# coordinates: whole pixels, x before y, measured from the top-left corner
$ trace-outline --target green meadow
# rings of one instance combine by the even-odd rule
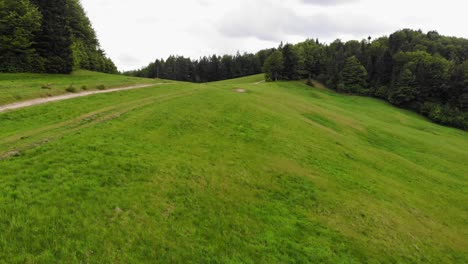
[[[73,72],[71,75],[61,74],[32,74],[28,73],[18,74],[0,73],[0,105],[42,97],[48,97],[63,94],[69,92],[78,92],[86,90],[91,90],[113,88],[133,85],[138,84],[148,84],[164,81],[148,79],[101,73],[82,70]]]
[[[382,101],[370,98],[338,94],[322,87],[312,88],[300,82],[264,83],[262,75],[207,84],[180,83],[84,97],[0,113],[0,263],[468,263],[468,134],[464,131],[437,125],[414,113],[396,108]],[[57,93],[63,93],[68,84],[117,86],[140,83],[140,79],[108,75],[82,77],[78,76],[39,76],[24,78],[19,75],[0,74],[0,104],[41,96],[46,92],[40,85],[51,82]]]

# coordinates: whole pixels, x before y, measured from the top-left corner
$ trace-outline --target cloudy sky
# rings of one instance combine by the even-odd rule
[[[468,8],[468,1],[463,0],[287,0],[119,0],[82,0],[83,5],[89,16],[96,30],[102,46],[117,65],[120,70],[136,69],[146,65],[157,58],[165,58],[172,54],[182,55],[197,58],[204,55],[217,54],[234,54],[238,51],[243,52],[254,52],[260,49],[274,47],[281,41],[295,43],[308,38],[318,38],[322,41],[329,42],[338,38],[343,40],[368,38],[367,36],[379,37],[403,28],[421,29],[425,31],[436,30],[445,35],[464,37],[468,37],[468,20],[465,13]]]

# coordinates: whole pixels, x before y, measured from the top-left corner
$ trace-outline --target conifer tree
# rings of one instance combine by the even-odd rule
[[[283,59],[283,78],[287,79],[288,80],[295,80],[300,78],[300,71],[302,67],[303,62],[303,58],[300,55],[296,47],[290,44],[286,44],[282,49]]]
[[[41,23],[41,16],[37,8],[31,4],[28,0],[7,0],[5,1],[0,1],[0,72],[10,72],[33,71],[32,65],[36,65],[38,63],[33,46],[33,42],[34,34],[40,29]]]
[[[344,92],[359,93],[363,93],[364,89],[366,88],[367,72],[365,68],[359,61],[355,56],[350,56],[352,57],[347,58],[345,62],[344,67],[341,73],[342,80],[344,87]]]
[[[34,46],[38,53],[44,60],[44,68],[47,73],[70,73],[73,68],[73,59],[71,45],[72,45],[71,32],[67,18],[69,4],[67,0],[33,0],[33,1],[41,12],[43,18],[40,32],[36,36]]]

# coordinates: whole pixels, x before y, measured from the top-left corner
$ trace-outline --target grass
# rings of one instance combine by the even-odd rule
[[[92,90],[128,86],[138,84],[145,84],[149,83],[164,82],[161,80],[155,80],[108,74],[80,70],[74,72],[70,75],[52,74],[16,74],[0,73],[0,105],[42,97],[46,97],[58,95],[70,92],[79,92],[80,90]]]
[[[468,134],[463,131],[436,125],[417,115],[370,98],[341,95],[324,89],[311,88],[299,82],[257,83],[263,76],[206,84],[178,84],[84,97],[0,114],[0,262],[19,263],[466,263],[468,259]],[[238,88],[246,89],[247,93],[234,92]]]

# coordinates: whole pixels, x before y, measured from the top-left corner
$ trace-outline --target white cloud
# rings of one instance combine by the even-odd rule
[[[357,2],[361,0],[302,0],[303,3],[310,4],[321,5],[325,6],[329,6],[345,4],[349,4]]]
[[[349,34],[357,36],[382,32],[392,28],[385,23],[374,19],[364,14],[359,15],[351,14],[344,14],[330,15],[326,13],[312,13],[309,15],[300,15],[288,7],[276,4],[264,3],[260,6],[255,3],[249,3],[241,8],[235,9],[226,15],[220,22],[218,26],[219,32],[225,36],[238,38],[247,37],[254,37],[262,40],[275,41],[279,41],[287,39],[291,36],[332,38],[340,34]]]

